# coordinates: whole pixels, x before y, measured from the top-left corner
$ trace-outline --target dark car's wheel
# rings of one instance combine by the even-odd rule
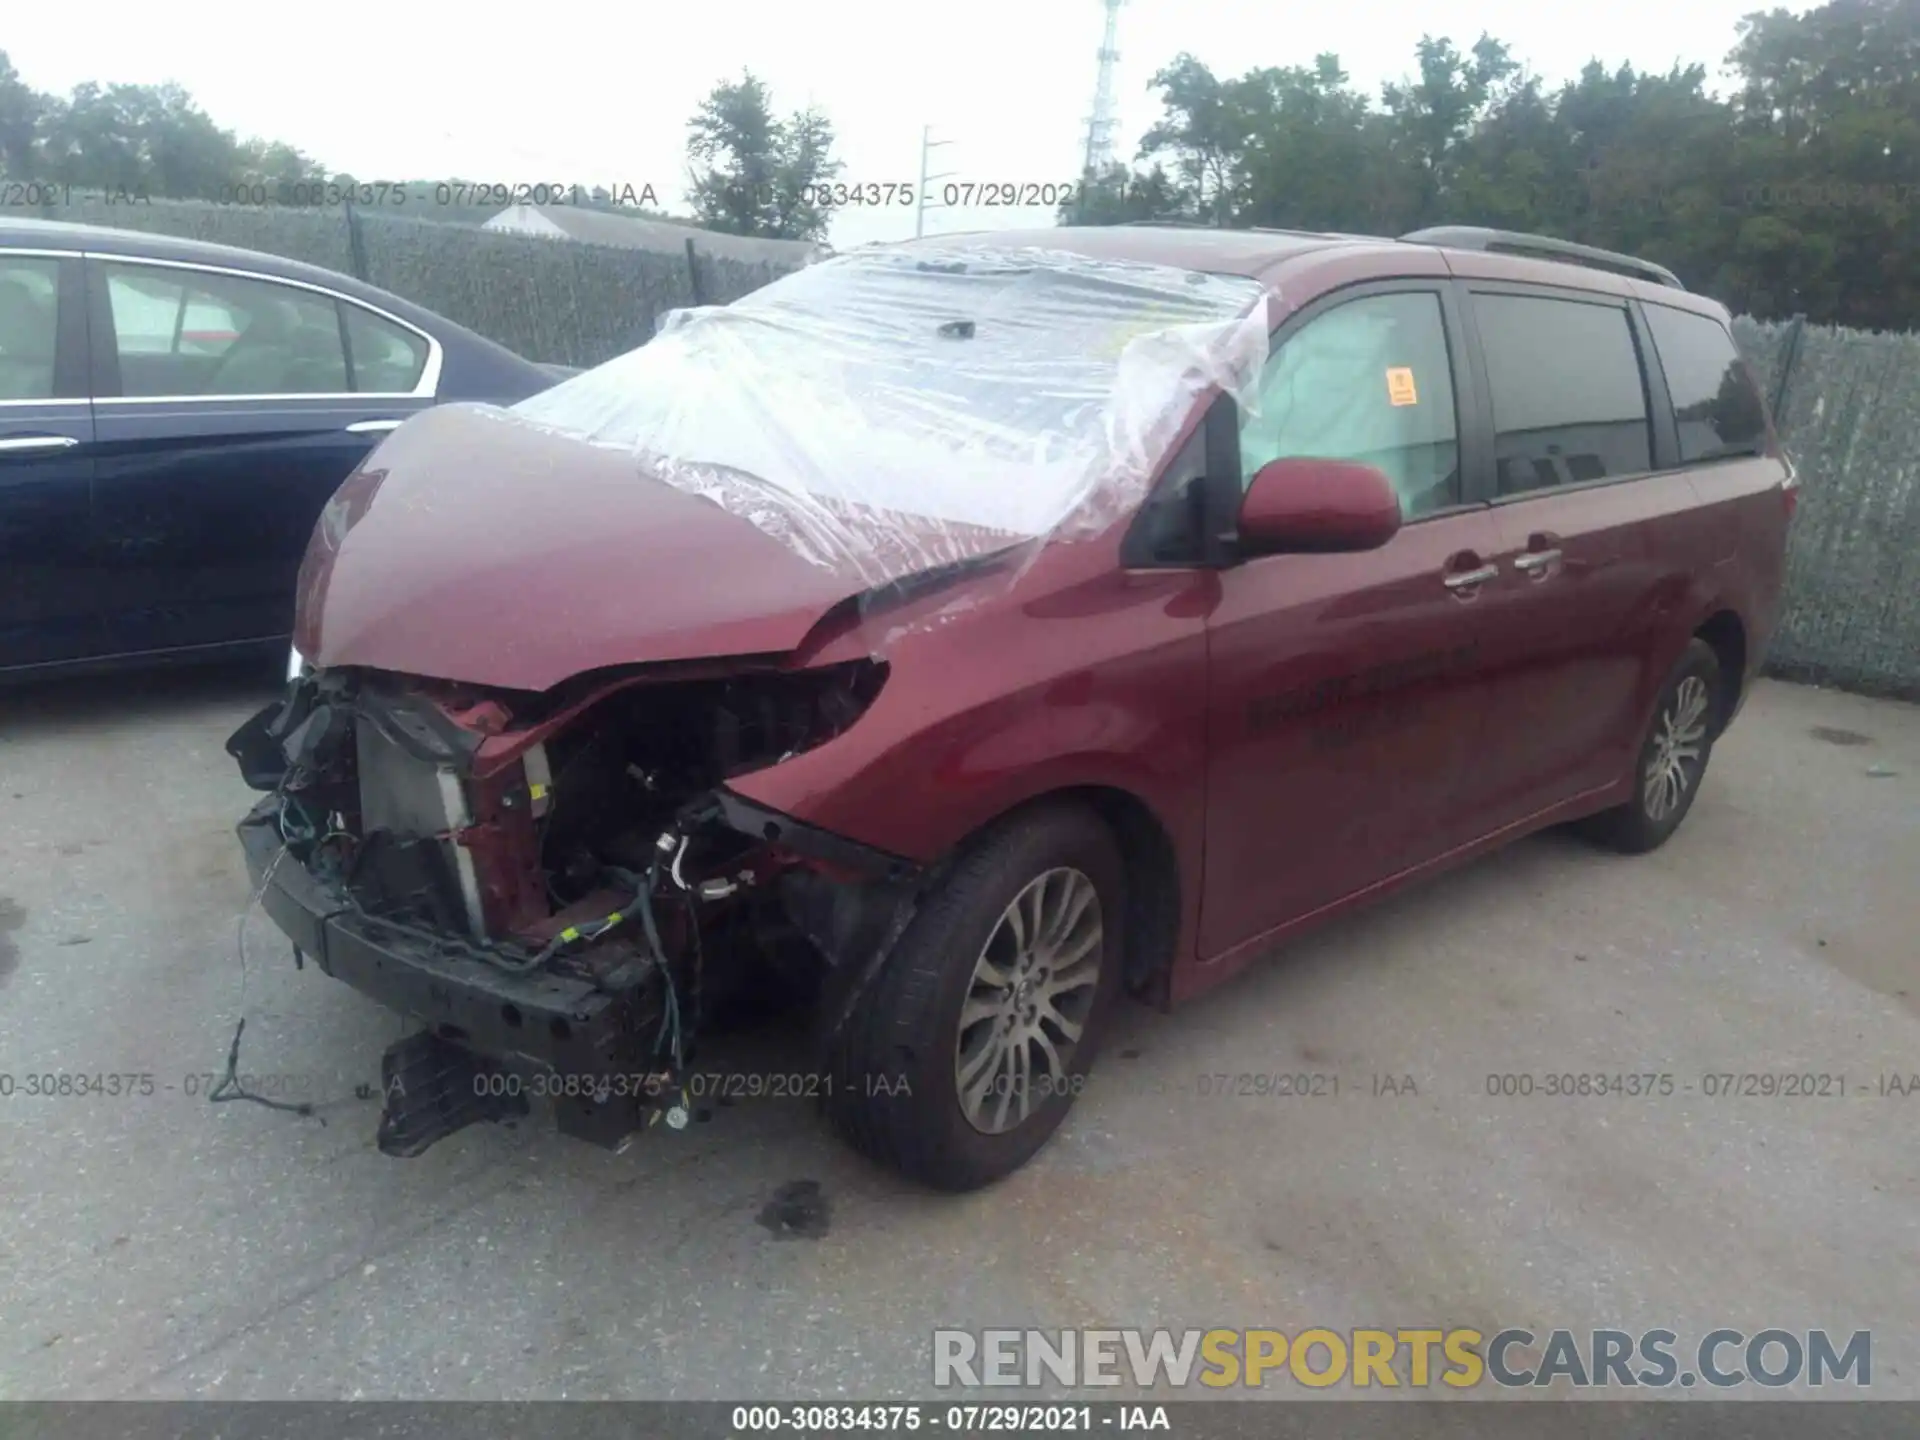
[[[977,837],[925,899],[885,967],[860,1000],[835,1045],[830,1111],[837,1129],[856,1149],[929,1185],[948,1190],[977,1189],[1017,1169],[1045,1143],[1082,1089],[1104,1023],[1120,987],[1124,936],[1123,862],[1113,836],[1095,813],[1077,804],[1043,804],[1012,816]]]
[[[1697,638],[1692,640],[1662,689],[1636,762],[1633,797],[1623,804],[1591,818],[1583,827],[1595,840],[1627,853],[1644,853],[1659,847],[1674,833],[1692,806],[1704,775],[1720,721],[1722,680],[1718,659],[1710,646]]]

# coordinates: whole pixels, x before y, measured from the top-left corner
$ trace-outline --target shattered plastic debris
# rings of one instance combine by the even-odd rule
[[[1267,359],[1267,317],[1259,281],[1146,264],[1109,262],[1043,249],[997,251],[932,245],[896,246],[839,257],[792,274],[730,305],[670,312],[654,341],[513,407],[516,418],[632,452],[644,471],[723,506],[814,563],[852,572],[868,585],[1036,542],[1094,534],[1138,502],[1197,397],[1215,386],[1245,398]]]

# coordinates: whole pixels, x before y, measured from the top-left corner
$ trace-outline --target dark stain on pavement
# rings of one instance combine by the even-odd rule
[[[1808,734],[1815,738],[1836,746],[1859,746],[1873,743],[1873,737],[1864,733],[1848,729],[1825,726],[1810,727]]]
[[[0,896],[0,984],[4,984],[18,966],[19,953],[11,933],[25,924],[27,913],[23,907],[8,898]]]
[[[778,1239],[808,1238],[817,1239],[827,1234],[830,1226],[830,1204],[815,1180],[796,1180],[782,1185],[760,1212],[757,1221]]]

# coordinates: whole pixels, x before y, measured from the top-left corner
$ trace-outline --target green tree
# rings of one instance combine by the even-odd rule
[[[1465,55],[1446,37],[1423,36],[1416,46],[1418,77],[1382,87],[1385,107],[1393,121],[1392,142],[1407,166],[1413,189],[1411,207],[1414,224],[1439,222],[1463,152],[1478,125],[1506,98],[1506,87],[1520,71],[1505,45],[1483,34]]]
[[[688,124],[689,187],[697,217],[711,228],[728,233],[794,239],[824,240],[831,217],[831,208],[821,203],[819,188],[834,179],[843,167],[832,155],[834,133],[827,117],[816,109],[798,111],[782,122],[774,116],[768,90],[750,71],[740,81],[717,84]]]
[[[66,97],[38,94],[23,83],[5,53],[0,51],[0,172],[14,178],[38,178],[84,190],[106,190],[173,198],[208,198],[237,183],[277,184],[325,179],[326,168],[289,144],[256,139],[242,142],[211,119],[182,86],[81,83]]]
[[[1159,90],[1165,115],[1143,135],[1137,159],[1170,160],[1189,213],[1205,223],[1226,224],[1232,217],[1249,135],[1248,91],[1258,81],[1221,81],[1199,59],[1184,53],[1154,75],[1149,85]]]
[[[1181,185],[1158,164],[1142,172],[1116,162],[1097,175],[1086,176],[1073,196],[1061,205],[1058,218],[1061,224],[1086,225],[1107,225],[1151,221],[1170,221],[1186,219],[1187,196]]]
[[[1384,87],[1377,107],[1351,87],[1335,56],[1223,78],[1185,54],[1154,77],[1163,115],[1145,134],[1137,163],[1092,177],[1070,216],[1086,224],[1184,216],[1198,223],[1397,234],[1419,225],[1458,222],[1553,234],[1656,259],[1736,309],[1768,318],[1802,311],[1815,320],[1875,328],[1920,327],[1920,4],[1915,0],[1832,0],[1812,10],[1756,13],[1740,23],[1730,61],[1740,81],[1728,99],[1708,93],[1706,66],[1676,66],[1663,74],[1594,62],[1555,90],[1528,74],[1502,43],[1484,35],[1464,54],[1448,37],[1424,37],[1415,49],[1416,76]]]
[[[1257,70],[1233,87],[1247,134],[1236,166],[1234,223],[1254,226],[1365,232],[1394,226],[1398,218],[1397,178],[1389,148],[1390,129],[1361,92],[1353,88],[1336,54],[1321,54],[1312,66]]]
[[[242,149],[232,134],[218,127],[179,85],[108,85],[86,82],[76,87],[68,99],[50,104],[41,125],[43,158],[47,176],[78,187],[147,192],[181,198],[209,198],[240,174]]]
[[[1492,106],[1460,149],[1441,208],[1448,219],[1527,231],[1549,230],[1572,237],[1594,186],[1585,178],[1576,149],[1559,108],[1536,76],[1520,76],[1510,91]]]
[[[36,136],[48,100],[27,86],[17,73],[5,51],[0,51],[0,175],[17,180],[36,179],[38,162]]]
[[[1742,79],[1733,105],[1741,215],[1721,262],[1722,289],[1759,314],[1805,313],[1865,329],[1920,325],[1920,8],[1910,0],[1836,0],[1798,15],[1777,9],[1743,19],[1729,60]]]
[[[281,142],[253,140],[241,144],[237,154],[235,179],[249,183],[259,183],[271,188],[291,184],[322,182],[327,179],[327,167],[294,147]]]

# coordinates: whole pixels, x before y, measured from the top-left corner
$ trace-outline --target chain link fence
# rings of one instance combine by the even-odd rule
[[[700,230],[690,226],[684,250],[674,254],[496,232],[470,225],[352,207],[313,209],[244,206],[156,199],[134,203],[77,197],[41,212],[49,219],[155,232],[256,250],[350,274],[434,311],[536,361],[586,368],[644,343],[654,335],[658,317],[674,307],[729,303],[786,272],[774,263],[751,263],[701,252]]]
[[[1794,322],[1761,323],[1742,318],[1735,320],[1735,335],[1774,399],[1784,444],[1800,476],[1801,494],[1790,545],[1784,611],[1767,657],[1771,674],[1906,699],[1920,699],[1920,335],[1863,332]]]

